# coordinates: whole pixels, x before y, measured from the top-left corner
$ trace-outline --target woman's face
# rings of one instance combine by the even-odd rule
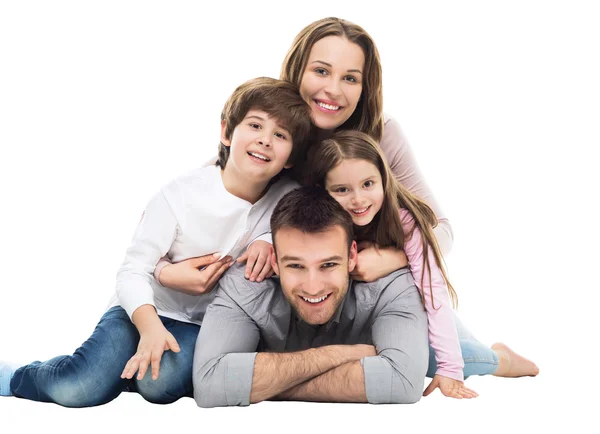
[[[364,53],[360,46],[340,36],[327,36],[318,41],[313,45],[300,85],[300,93],[304,100],[310,105],[314,122],[317,127],[323,130],[333,130],[342,125],[352,114],[356,108],[361,97],[365,58]]]

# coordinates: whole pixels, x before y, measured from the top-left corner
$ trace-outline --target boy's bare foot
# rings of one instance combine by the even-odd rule
[[[496,343],[491,346],[498,356],[499,362],[497,371],[492,375],[502,377],[511,377],[534,376],[538,375],[539,369],[534,362],[531,361],[518,354],[502,343]]]

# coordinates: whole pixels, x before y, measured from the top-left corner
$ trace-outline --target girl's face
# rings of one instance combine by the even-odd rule
[[[364,226],[370,223],[381,208],[384,200],[384,193],[381,175],[377,167],[368,161],[357,159],[346,159],[329,171],[326,177],[325,187],[331,196],[349,212],[355,225]]]
[[[350,117],[357,107],[361,95],[365,57],[361,47],[340,36],[328,36],[316,42],[312,47],[307,64],[300,83],[300,94],[311,107],[314,125],[323,130],[333,130],[340,126]]]

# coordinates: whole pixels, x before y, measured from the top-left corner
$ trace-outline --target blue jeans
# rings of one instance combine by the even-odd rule
[[[11,381],[11,390],[14,396],[36,401],[53,402],[66,407],[86,407],[104,404],[114,399],[123,391],[135,391],[148,401],[162,404],[171,403],[184,396],[193,396],[192,375],[192,366],[195,344],[199,329],[198,325],[186,323],[163,317],[159,317],[166,328],[173,334],[181,349],[179,353],[166,351],[161,360],[159,378],[153,382],[149,369],[143,380],[137,380],[135,376],[130,380],[119,377],[128,361],[136,352],[140,336],[135,326],[122,308],[117,306],[110,309],[103,315],[90,338],[71,356],[60,356],[44,362],[35,362],[17,369]]]
[[[480,343],[470,332],[455,315],[454,318],[464,362],[464,367],[463,371],[465,380],[472,375],[490,375],[494,373],[498,366],[498,358],[495,352],[490,348]],[[429,350],[430,354],[429,359],[429,365],[427,373],[427,377],[433,378],[437,369],[437,364],[435,358],[435,354],[430,345]]]

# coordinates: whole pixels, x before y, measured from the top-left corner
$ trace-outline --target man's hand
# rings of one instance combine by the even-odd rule
[[[357,258],[356,266],[350,274],[352,278],[359,281],[372,282],[401,268],[408,264],[408,259],[403,251],[392,247],[380,248],[374,243],[364,241],[358,244],[359,252]]]
[[[131,379],[138,371],[137,380],[143,379],[149,366],[151,366],[152,378],[154,380],[158,379],[161,358],[164,351],[170,350],[175,352],[179,352],[180,348],[176,340],[170,332],[169,333],[161,323],[148,330],[141,333],[137,351],[135,355],[128,361],[121,375],[123,379]]]
[[[468,399],[478,397],[478,394],[474,391],[465,387],[463,382],[439,375],[435,375],[431,382],[425,390],[422,396],[427,396],[438,387],[444,396],[459,399],[466,398]]]
[[[271,277],[274,273],[270,261],[270,256],[272,244],[262,240],[258,240],[253,242],[242,256],[238,258],[236,262],[241,263],[246,262],[245,277],[251,281],[255,281],[260,282],[265,279]]]
[[[173,264],[165,266],[160,272],[159,281],[162,285],[167,287],[189,295],[200,295],[210,292],[214,287],[222,275],[233,263],[232,258],[228,256],[218,260],[219,254],[215,254],[192,258]]]

